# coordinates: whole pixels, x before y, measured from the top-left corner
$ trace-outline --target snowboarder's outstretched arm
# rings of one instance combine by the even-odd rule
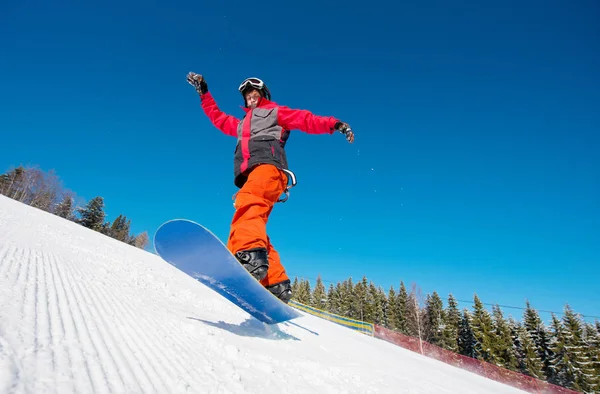
[[[354,135],[349,125],[333,117],[328,117],[315,115],[307,110],[292,109],[281,105],[278,109],[278,121],[279,125],[288,130],[296,129],[311,134],[331,134],[338,131],[345,135],[347,139],[351,144],[354,140]]]
[[[208,89],[206,82],[201,75],[190,72],[187,77],[188,82],[194,87],[200,96],[201,100],[201,105],[205,113],[213,124],[217,128],[224,133],[237,138],[237,129],[239,122],[239,120],[233,116],[225,114],[224,112],[220,110],[214,99]]]

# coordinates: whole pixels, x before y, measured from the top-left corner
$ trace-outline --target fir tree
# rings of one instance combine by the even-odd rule
[[[458,335],[458,350],[460,354],[468,357],[475,358],[477,357],[476,349],[477,345],[477,341],[474,334],[471,323],[471,316],[468,310],[465,307],[462,314],[459,326]]]
[[[405,286],[403,281],[401,281],[399,291],[396,300],[396,311],[395,315],[396,319],[395,324],[396,330],[403,334],[407,335],[409,334],[407,318],[408,310],[407,303],[408,305],[408,294]]]
[[[110,221],[105,221],[100,227],[99,232],[110,237],[111,235],[111,225]]]
[[[8,197],[16,200],[21,201],[25,193],[25,189],[26,187],[25,182],[26,174],[26,170],[23,166],[19,166],[5,174],[3,174],[0,183],[0,192],[4,195]]]
[[[553,312],[551,327],[552,333],[550,342],[550,346],[552,353],[550,361],[550,382],[563,387],[571,387],[574,379],[570,370],[570,362],[568,352],[566,346],[566,332],[561,322]]]
[[[385,319],[385,310],[387,306],[387,302],[385,294],[382,289],[377,287],[370,281],[369,287],[369,291],[370,299],[372,303],[372,323],[379,325],[384,325]]]
[[[517,369],[519,372],[539,379],[544,379],[543,369],[543,365],[537,354],[536,347],[527,329],[522,325],[511,318],[508,323],[512,334],[516,359]]]
[[[567,373],[568,378],[573,380],[570,387],[578,391],[591,392],[595,389],[595,383],[596,377],[594,374],[592,362],[589,360],[583,339],[583,324],[581,319],[567,304],[564,309],[563,324],[565,331],[565,350],[570,363]]]
[[[297,301],[303,304],[308,305],[310,304],[311,297],[311,293],[310,282],[306,279],[302,279],[299,284],[298,286]]]
[[[550,367],[550,360],[552,357],[552,353],[550,347],[550,334],[545,326],[536,310],[530,306],[529,301],[526,301],[526,308],[524,314],[524,325],[534,343],[537,355],[542,363],[543,367],[542,369],[545,377],[551,381],[552,381],[552,375],[553,371]]]
[[[319,274],[316,280],[315,288],[314,288],[311,300],[311,306],[320,309],[325,309],[326,304],[327,302],[327,298],[324,285],[321,278],[321,275]]]
[[[524,329],[520,323],[516,321],[511,317],[509,317],[507,323],[510,333],[513,346],[513,350],[515,357],[516,363],[516,367],[518,371],[522,372],[523,368],[524,349],[522,340],[519,333],[521,329]]]
[[[552,335],[551,347],[553,354],[551,362],[552,375],[553,379],[552,383],[568,388],[583,392],[591,392],[594,385],[594,377],[591,370],[592,365],[587,358],[582,348],[580,339],[582,334],[581,322],[567,304],[562,321],[552,314]]]
[[[424,319],[423,325],[424,327],[424,340],[432,344],[442,347],[443,345],[443,338],[444,322],[445,318],[443,308],[443,303],[437,292],[435,290],[432,295],[427,295],[425,304]]]
[[[86,207],[78,209],[81,219],[77,222],[86,227],[96,231],[102,231],[103,227],[105,227],[104,220],[105,216],[104,209],[104,201],[102,197],[98,196],[89,201]]]
[[[299,289],[299,284],[298,277],[295,277],[293,281],[292,282],[292,289],[293,299],[297,301],[297,296]]]
[[[591,323],[584,324],[583,337],[584,348],[586,349],[586,354],[590,364],[589,368],[595,378],[591,382],[592,390],[595,392],[600,392],[600,334]]]
[[[111,236],[111,237],[126,243],[130,243],[132,241],[132,237],[130,235],[130,227],[131,223],[124,215],[120,214],[113,222],[108,231],[107,229],[107,235]]]
[[[340,315],[352,318],[354,314],[353,303],[354,300],[353,295],[354,287],[353,282],[351,277],[350,277],[340,285],[340,292],[339,290],[340,298]]]
[[[10,183],[9,175],[7,174],[3,174],[1,175],[0,176],[0,194],[6,195],[7,193],[8,187]]]
[[[391,330],[398,330],[397,323],[397,296],[393,286],[390,286],[388,293],[388,301],[386,311],[386,320],[385,327]]]
[[[362,280],[355,285],[353,291],[353,297],[352,310],[353,312],[351,316],[354,319],[365,321],[372,321],[372,309],[370,303],[370,298],[368,292],[368,286],[366,277],[363,276]]]
[[[443,335],[443,344],[444,348],[457,353],[458,351],[458,337],[459,327],[461,319],[461,315],[458,308],[458,304],[456,300],[452,294],[449,294],[448,299],[448,306],[446,310],[444,315],[445,317]]]
[[[54,211],[54,214],[60,217],[64,218],[68,220],[74,220],[74,216],[73,197],[70,195],[65,195],[63,199],[56,207]]]
[[[476,339],[476,350],[477,358],[487,362],[494,363],[494,351],[495,347],[493,330],[494,330],[492,318],[489,313],[484,307],[478,296],[475,293],[474,298],[473,314],[471,323],[474,335]]]
[[[499,306],[497,304],[492,307],[493,313],[494,334],[493,341],[494,346],[492,354],[494,364],[513,371],[517,369],[517,364],[513,340],[510,328],[505,319]]]
[[[327,294],[327,301],[326,306],[328,311],[332,313],[339,314],[341,302],[339,294],[340,285],[339,281],[335,287],[332,282],[330,285]]]

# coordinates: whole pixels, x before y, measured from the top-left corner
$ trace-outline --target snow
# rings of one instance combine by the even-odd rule
[[[307,314],[290,322],[270,326],[259,322],[214,292],[151,253],[130,246],[66,220],[0,195],[0,393],[253,393],[274,392],[297,393],[513,393],[521,391],[422,356],[391,344]]]

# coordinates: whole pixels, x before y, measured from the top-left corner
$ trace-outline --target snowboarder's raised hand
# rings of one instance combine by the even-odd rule
[[[349,143],[353,143],[354,141],[354,134],[350,127],[347,123],[343,122],[336,122],[334,129],[338,131],[345,135]]]
[[[187,75],[187,81],[195,88],[199,95],[200,94],[204,94],[208,92],[208,89],[207,84],[202,75],[197,74],[190,71]]]

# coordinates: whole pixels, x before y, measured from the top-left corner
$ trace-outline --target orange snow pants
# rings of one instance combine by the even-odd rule
[[[289,279],[281,263],[279,254],[272,245],[266,231],[267,222],[274,205],[284,191],[287,185],[287,175],[282,171],[273,165],[267,164],[261,164],[254,168],[250,173],[246,182],[236,195],[234,206],[236,210],[232,220],[227,247],[234,254],[238,251],[259,247],[266,248],[268,253],[269,267],[267,275],[260,283],[265,287],[276,284]]]

